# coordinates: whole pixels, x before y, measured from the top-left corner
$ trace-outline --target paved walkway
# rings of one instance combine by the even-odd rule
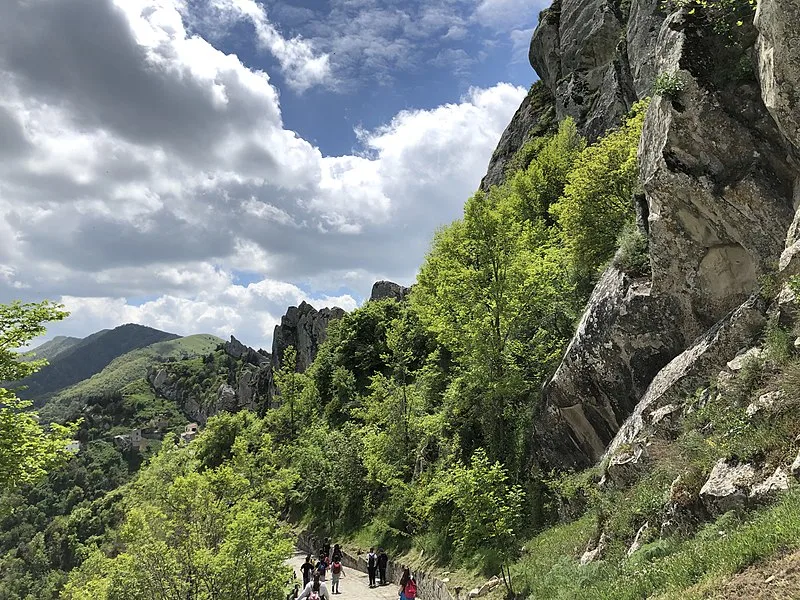
[[[331,594],[331,600],[398,600],[398,586],[394,584],[369,589],[368,582],[368,574],[354,569],[344,568],[344,575],[340,580],[340,594],[332,594],[330,587],[330,573],[326,577],[326,586]],[[294,569],[299,581],[303,582],[300,567],[304,562],[305,554],[297,552],[288,562]]]

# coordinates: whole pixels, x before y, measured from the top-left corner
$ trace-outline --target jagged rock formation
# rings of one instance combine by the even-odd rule
[[[214,390],[213,401],[202,401],[196,389],[189,389],[173,375],[168,365],[150,369],[146,378],[156,393],[177,403],[189,418],[203,425],[209,417],[223,411],[234,412],[245,409],[256,411],[273,405],[277,392],[274,379],[274,371],[281,368],[286,349],[292,345],[297,351],[297,367],[300,372],[304,371],[310,366],[326,336],[329,322],[344,315],[345,311],[339,308],[325,308],[318,310],[303,301],[299,307],[290,307],[274,330],[272,353],[247,347],[233,336],[221,347],[226,355],[237,361],[235,372],[230,370],[228,381]]]
[[[383,280],[373,284],[370,297],[370,301],[375,301],[388,298],[392,298],[398,301],[404,300],[408,295],[411,289],[392,282]]]
[[[633,0],[628,15],[614,3],[597,0],[558,0],[543,14],[531,44],[531,62],[555,98],[556,117],[572,116],[583,133],[593,139],[618,122],[634,101],[649,94],[658,72],[678,76],[680,89],[654,97],[648,110],[639,154],[652,272],[651,280],[631,280],[612,268],[601,278],[560,367],[546,387],[543,414],[535,433],[543,461],[552,466],[585,466],[599,459],[629,416],[641,419],[640,400],[653,412],[675,400],[657,386],[679,372],[678,381],[706,381],[761,331],[764,306],[754,307],[746,301],[778,262],[786,275],[800,272],[800,218],[795,218],[794,206],[800,195],[798,153],[800,134],[796,95],[800,82],[797,41],[800,30],[797,6],[786,0],[760,1],[755,25],[744,23],[729,42],[707,30],[700,18],[686,9],[664,14],[657,0]],[[708,353],[697,348],[743,316],[753,315],[739,335],[717,345]],[[614,443],[630,443],[628,427]]]
[[[594,140],[609,128],[618,124],[636,100],[647,94],[653,80],[656,36],[663,16],[657,0],[633,1],[627,10],[622,3],[605,0],[556,0],[541,16],[530,46],[529,58],[531,63],[555,99],[556,116],[559,121],[568,116],[573,117],[584,135]]]
[[[337,307],[318,310],[304,301],[298,307],[290,306],[286,313],[281,319],[281,323],[275,327],[274,332],[271,359],[273,369],[279,369],[282,365],[285,351],[289,346],[293,346],[297,353],[297,369],[301,372],[305,371],[312,363],[322,343],[326,338],[327,327],[330,321],[340,318],[346,314],[344,310]]]

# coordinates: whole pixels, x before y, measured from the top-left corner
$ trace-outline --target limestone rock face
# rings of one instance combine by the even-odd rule
[[[800,6],[793,0],[759,0],[755,21],[755,25],[759,31],[758,44],[758,65],[762,96],[767,107],[784,135],[796,149],[800,149],[800,26]]]
[[[557,0],[552,6],[541,14],[539,23],[532,39],[529,54],[531,64],[554,96],[558,121],[570,115],[575,120],[581,132],[593,140],[618,123],[636,100],[646,95],[652,82],[651,78],[656,34],[663,16],[658,10],[657,1],[645,0],[631,3],[630,14],[620,8],[620,4],[606,0]]]
[[[742,348],[750,346],[754,338],[760,334],[766,322],[766,303],[755,294],[727,318],[710,330],[689,348],[674,359],[658,373],[628,419],[619,430],[609,446],[607,454],[612,457],[621,449],[645,444],[650,437],[658,434],[658,428],[663,421],[654,422],[654,416],[659,414],[657,409],[670,405],[683,406],[692,393],[709,380]]]
[[[679,12],[670,16],[658,38],[663,71],[679,74],[685,88],[675,100],[661,96],[654,99],[647,114],[640,149],[641,179],[649,204],[649,236],[654,295],[672,295],[682,301],[687,334],[699,334],[741,303],[756,288],[759,278],[769,272],[783,250],[786,232],[793,219],[792,199],[793,169],[787,160],[780,134],[763,103],[755,82],[731,82],[723,89],[714,89],[702,68],[695,65],[696,55],[712,51],[697,41],[701,34],[687,16]]]
[[[792,155],[793,120],[797,115],[746,71],[734,78],[735,65],[747,64],[756,55],[746,47],[755,43],[757,30],[746,23],[739,32],[744,50],[725,46],[696,15],[682,9],[666,16],[656,0],[633,0],[627,19],[601,0],[562,0],[543,16],[531,44],[531,62],[554,93],[558,118],[572,114],[587,136],[614,122],[636,98],[645,95],[655,73],[677,74],[683,86],[675,94],[655,96],[648,109],[639,151],[640,182],[643,187],[652,276],[649,281],[629,281],[611,268],[599,281],[561,364],[544,390],[544,407],[535,434],[546,465],[580,468],[598,460],[613,438],[612,448],[641,442],[661,427],[650,418],[668,403],[682,408],[685,397],[713,376],[746,346],[764,325],[763,307],[749,299],[784,253],[781,266],[793,264],[791,272],[800,272],[800,217],[793,208],[800,204],[799,167]],[[787,45],[800,30],[800,20],[788,20],[773,7],[788,4],[787,0],[770,0],[759,11],[759,68],[763,82],[766,72],[789,79],[786,90],[800,84],[799,63],[766,65],[770,47],[777,48],[776,32],[783,32]]]
[[[410,291],[410,288],[402,286],[396,283],[389,281],[379,281],[374,283],[371,292],[370,301],[375,301],[387,298],[392,298],[398,301],[404,300],[408,295]]]
[[[274,330],[272,352],[271,356],[273,370],[277,370],[282,366],[284,353],[289,346],[293,346],[297,353],[297,359],[298,371],[305,371],[311,364],[316,356],[320,346],[325,339],[328,325],[331,320],[341,318],[346,312],[339,307],[318,309],[303,301],[298,307],[289,307],[286,314],[282,317],[280,325],[276,325]]]
[[[585,313],[559,367],[544,391],[547,411],[538,435],[547,463],[566,467],[585,466],[599,459],[656,374],[685,347],[686,340],[681,332],[676,303],[670,297],[656,298],[652,296],[649,281],[634,280],[612,266],[604,274],[594,290]]]
[[[756,473],[753,467],[747,464],[732,464],[722,459],[715,464],[709,477],[700,492],[700,497],[709,514],[713,516],[721,515],[731,510],[745,508],[750,489],[756,478]]]

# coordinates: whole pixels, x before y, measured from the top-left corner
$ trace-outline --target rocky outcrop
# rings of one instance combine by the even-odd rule
[[[800,6],[793,0],[759,0],[755,20],[755,25],[759,31],[758,44],[758,68],[762,96],[767,107],[783,134],[796,150],[800,150],[800,26]]]
[[[371,292],[370,301],[375,301],[390,298],[400,301],[404,301],[410,292],[410,288],[402,286],[394,282],[382,280],[374,283]]]
[[[726,459],[722,459],[715,464],[708,479],[700,491],[700,497],[708,513],[713,516],[717,516],[732,510],[745,508],[751,487],[756,479],[756,471],[750,464],[731,464]]]
[[[630,416],[614,437],[606,453],[611,458],[620,451],[629,452],[631,447],[644,446],[651,437],[658,434],[659,421],[654,425],[653,415],[657,414],[657,409],[670,405],[683,406],[695,391],[712,378],[742,349],[750,347],[754,338],[760,334],[766,322],[766,303],[756,294],[703,336],[691,347],[672,360],[654,379]]]
[[[620,3],[607,0],[557,0],[542,14],[532,39],[529,54],[530,62],[555,99],[556,116],[559,121],[569,116],[576,120],[580,131],[593,141],[611,127],[616,126],[635,101],[646,94],[651,86],[656,36],[663,15],[659,13],[657,0],[632,2],[629,15]]]
[[[537,82],[532,87],[503,133],[499,142],[490,160],[486,174],[482,180],[480,186],[480,190],[487,191],[494,185],[501,185],[506,179],[507,168],[514,163],[513,158],[527,142],[537,137],[553,132],[557,124],[555,117],[555,103],[549,88],[542,82]],[[516,164],[516,168],[525,168],[526,164]]]
[[[241,359],[250,364],[261,367],[270,363],[270,355],[262,350],[257,351],[243,344],[232,335],[230,341],[225,343],[223,348],[226,354],[234,358]]]
[[[737,28],[732,40],[716,35],[699,15],[682,9],[665,17],[650,0],[633,1],[627,23],[599,0],[563,0],[543,17],[532,41],[532,62],[556,96],[557,116],[573,115],[588,134],[597,129],[591,124],[620,114],[613,102],[599,102],[602,94],[629,97],[623,82],[594,84],[623,53],[611,51],[611,32],[626,32],[628,70],[636,98],[646,91],[645,81],[657,73],[671,73],[681,82],[676,91],[653,98],[647,113],[639,152],[641,184],[646,202],[647,226],[652,276],[648,281],[628,281],[612,268],[600,280],[560,366],[544,389],[544,411],[536,434],[547,464],[563,467],[584,466],[598,459],[628,415],[634,415],[615,444],[627,446],[651,424],[649,415],[668,404],[682,406],[682,396],[715,375],[720,355],[729,360],[763,325],[763,308],[745,302],[775,266],[787,243],[800,253],[800,217],[794,219],[795,181],[800,172],[792,156],[790,137],[793,118],[779,101],[769,111],[754,75],[742,67],[753,57],[756,31],[750,23]],[[594,99],[575,112],[563,103],[571,96],[562,88],[580,83]],[[770,5],[759,14],[760,28],[777,31],[787,23],[774,24]],[[766,71],[800,77],[790,66],[768,68],[759,60],[762,81]],[[762,53],[776,41],[759,42]],[[731,328],[730,317],[748,325]],[[721,332],[740,332],[724,342]],[[740,305],[748,308],[729,316]]]
[[[297,354],[297,370],[302,373],[311,365],[322,343],[326,338],[328,322],[343,317],[346,311],[337,307],[318,310],[304,301],[298,307],[292,306],[288,310],[274,330],[271,360],[273,370],[280,369],[283,364],[284,353],[289,346],[293,346]]]
[[[687,341],[683,335],[676,301],[668,296],[659,298],[652,295],[650,281],[635,280],[611,266],[604,274],[595,288],[583,317],[559,367],[544,391],[547,407],[539,437],[547,463],[566,467],[585,466],[599,459],[654,377],[668,362],[684,349]]]

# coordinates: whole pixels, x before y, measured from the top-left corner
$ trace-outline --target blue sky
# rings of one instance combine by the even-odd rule
[[[82,336],[131,321],[186,335],[194,333],[233,334],[252,346],[270,348],[273,328],[288,307],[306,301],[317,307],[338,305],[350,311],[368,297],[373,282],[383,278],[411,285],[437,228],[461,216],[465,200],[476,190],[495,146],[536,75],[527,63],[527,48],[542,2],[525,0],[328,0],[289,0],[11,0],[0,5],[0,185],[0,301],[58,299],[73,313],[49,333]]]
[[[388,122],[401,110],[432,108],[456,101],[472,87],[489,87],[501,81],[527,88],[537,77],[527,61],[527,46],[538,15],[538,3],[509,0],[490,2],[404,0],[400,1],[304,0],[277,1],[271,0],[261,3],[271,23],[287,38],[299,37],[309,41],[315,49],[328,54],[335,83],[300,90],[288,85],[274,57],[259,45],[252,22],[238,21],[220,29],[218,22],[197,24],[197,34],[214,37],[216,48],[237,55],[245,65],[268,72],[281,93],[281,106],[285,125],[316,145],[327,155],[347,154],[360,149],[355,130],[361,128],[371,130]],[[203,11],[206,0],[193,0],[189,3],[199,12]],[[387,49],[388,56],[373,54],[373,46]],[[414,37],[415,23],[425,20],[426,24]],[[364,25],[349,29],[345,23],[360,20]],[[478,10],[482,3],[487,16],[482,23]]]

